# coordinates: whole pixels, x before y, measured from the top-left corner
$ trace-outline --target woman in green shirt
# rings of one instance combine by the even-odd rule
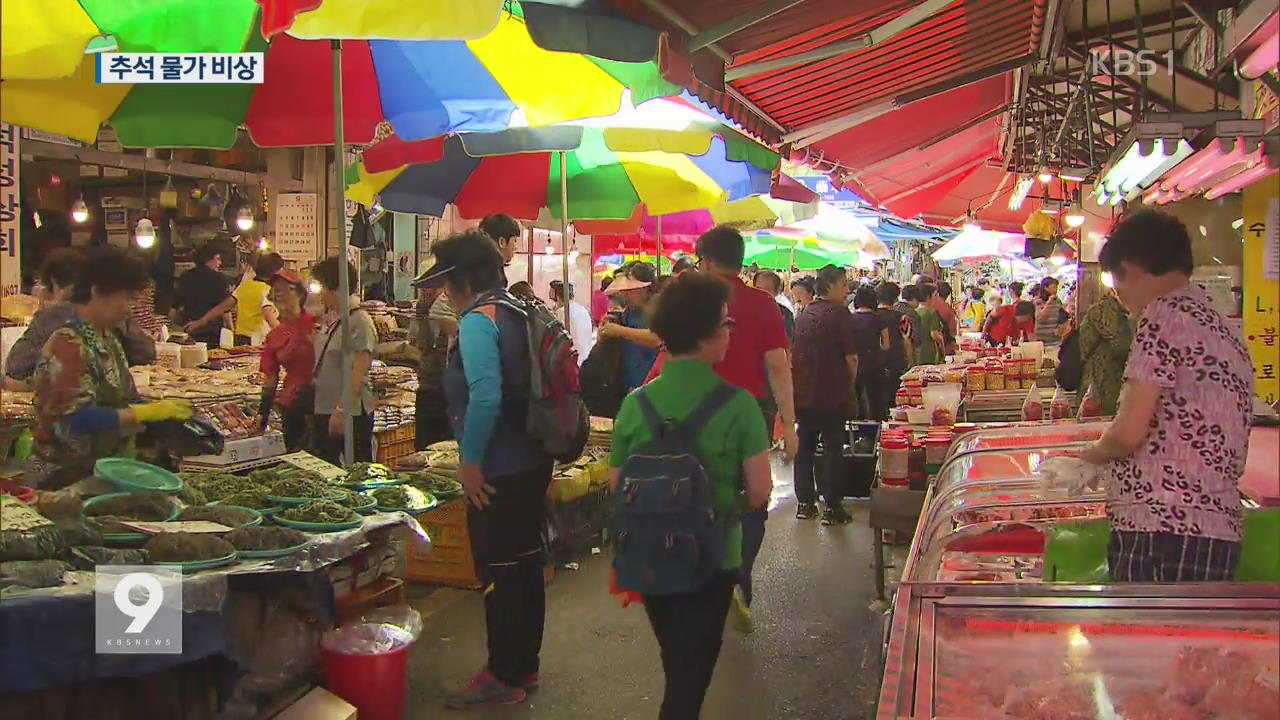
[[[687,273],[671,281],[657,298],[651,318],[651,328],[663,342],[669,355],[658,377],[625,399],[615,420],[611,462],[611,489],[616,489],[628,457],[653,439],[636,396],[643,392],[661,417],[676,421],[686,420],[722,382],[711,367],[725,356],[734,322],[728,315],[729,288],[721,281],[703,274]],[[666,686],[659,718],[666,720],[697,718],[719,654],[722,635],[741,560],[741,521],[734,521],[728,531],[723,568],[704,588],[683,595],[644,596],[646,611],[661,650]],[[767,432],[756,400],[745,389],[740,391],[703,425],[695,443],[696,452],[714,486],[717,518],[740,516],[747,508],[765,508],[772,488]]]

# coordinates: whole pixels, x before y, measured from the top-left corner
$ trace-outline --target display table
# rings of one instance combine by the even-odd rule
[[[250,561],[187,575],[183,582],[183,654],[108,655],[94,653],[94,572],[68,571],[62,586],[5,593],[0,604],[0,693],[27,693],[95,678],[136,677],[184,665],[216,654],[228,657],[239,671],[227,694],[234,697],[241,683],[260,689],[287,681],[289,672],[308,672],[314,659],[319,632],[335,623],[337,594],[356,590],[386,570],[382,550],[373,558],[364,557],[372,547],[390,549],[389,532],[402,524],[421,534],[421,527],[411,515],[396,512],[368,515],[361,527],[346,531],[313,535],[311,544],[299,553],[279,559]],[[0,694],[0,714],[5,716],[3,698]]]

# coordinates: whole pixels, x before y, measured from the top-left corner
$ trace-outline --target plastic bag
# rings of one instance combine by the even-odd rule
[[[1056,388],[1050,404],[1050,416],[1052,420],[1069,419],[1072,414],[1072,408],[1070,402],[1061,388]]]
[[[953,425],[956,419],[960,402],[963,394],[963,385],[958,383],[936,383],[925,386],[922,391],[924,407],[929,416],[931,425],[938,426],[948,426]]]
[[[1034,386],[1028,391],[1022,407],[1021,418],[1024,421],[1040,421],[1044,419],[1043,403],[1039,387]]]
[[[1096,485],[1099,478],[1098,466],[1084,461],[1076,457],[1059,455],[1048,458],[1039,465],[1035,473],[1039,481],[1041,496],[1046,497],[1076,497],[1088,491],[1097,491]]]
[[[1100,417],[1103,409],[1100,396],[1094,384],[1090,383],[1089,387],[1080,403],[1077,417],[1081,419],[1087,418]]]
[[[40,588],[57,586],[63,584],[63,575],[68,569],[67,563],[56,560],[22,560],[16,561],[0,562],[0,588],[15,586],[30,588]]]
[[[1046,530],[1043,580],[1050,582],[1103,583],[1109,580],[1107,550],[1110,538],[1110,525],[1107,519],[1059,524]]]
[[[416,640],[422,629],[421,617],[414,609],[405,606],[375,610],[364,615],[356,622],[340,626],[325,633],[320,640],[323,651],[342,654],[376,655],[388,653],[411,644]]]

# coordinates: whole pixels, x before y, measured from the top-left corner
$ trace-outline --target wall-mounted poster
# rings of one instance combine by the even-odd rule
[[[294,260],[304,265],[320,258],[318,224],[318,202],[316,193],[280,193],[277,198],[276,208],[275,241],[276,251],[287,260]]]

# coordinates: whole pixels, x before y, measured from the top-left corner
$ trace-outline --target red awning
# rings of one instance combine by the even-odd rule
[[[983,192],[974,185],[989,181],[988,197],[1004,173],[987,173],[985,160],[997,156],[1000,109],[1011,103],[1011,71],[1027,63],[1039,49],[1048,0],[956,0],[931,16],[869,48],[850,50],[825,58],[769,70],[762,67],[726,83],[724,93],[710,84],[692,81],[691,90],[755,133],[807,145],[808,160],[821,159],[818,166],[851,174],[849,181],[895,211],[933,212],[936,208],[963,205]],[[918,6],[924,0],[848,0],[844,2],[803,2],[725,37],[715,44],[730,57],[730,77],[759,62],[779,60],[862,36]],[[643,0],[608,0],[626,14],[668,29],[675,38],[672,51],[680,53],[684,38],[740,16],[759,5],[759,0],[705,0],[703,2],[670,4],[679,19],[657,14]],[[899,107],[856,125],[838,127],[891,102]],[[835,133],[805,142],[804,131],[830,127]],[[760,133],[762,113],[784,129]],[[710,48],[693,53],[694,64],[704,68]]]

